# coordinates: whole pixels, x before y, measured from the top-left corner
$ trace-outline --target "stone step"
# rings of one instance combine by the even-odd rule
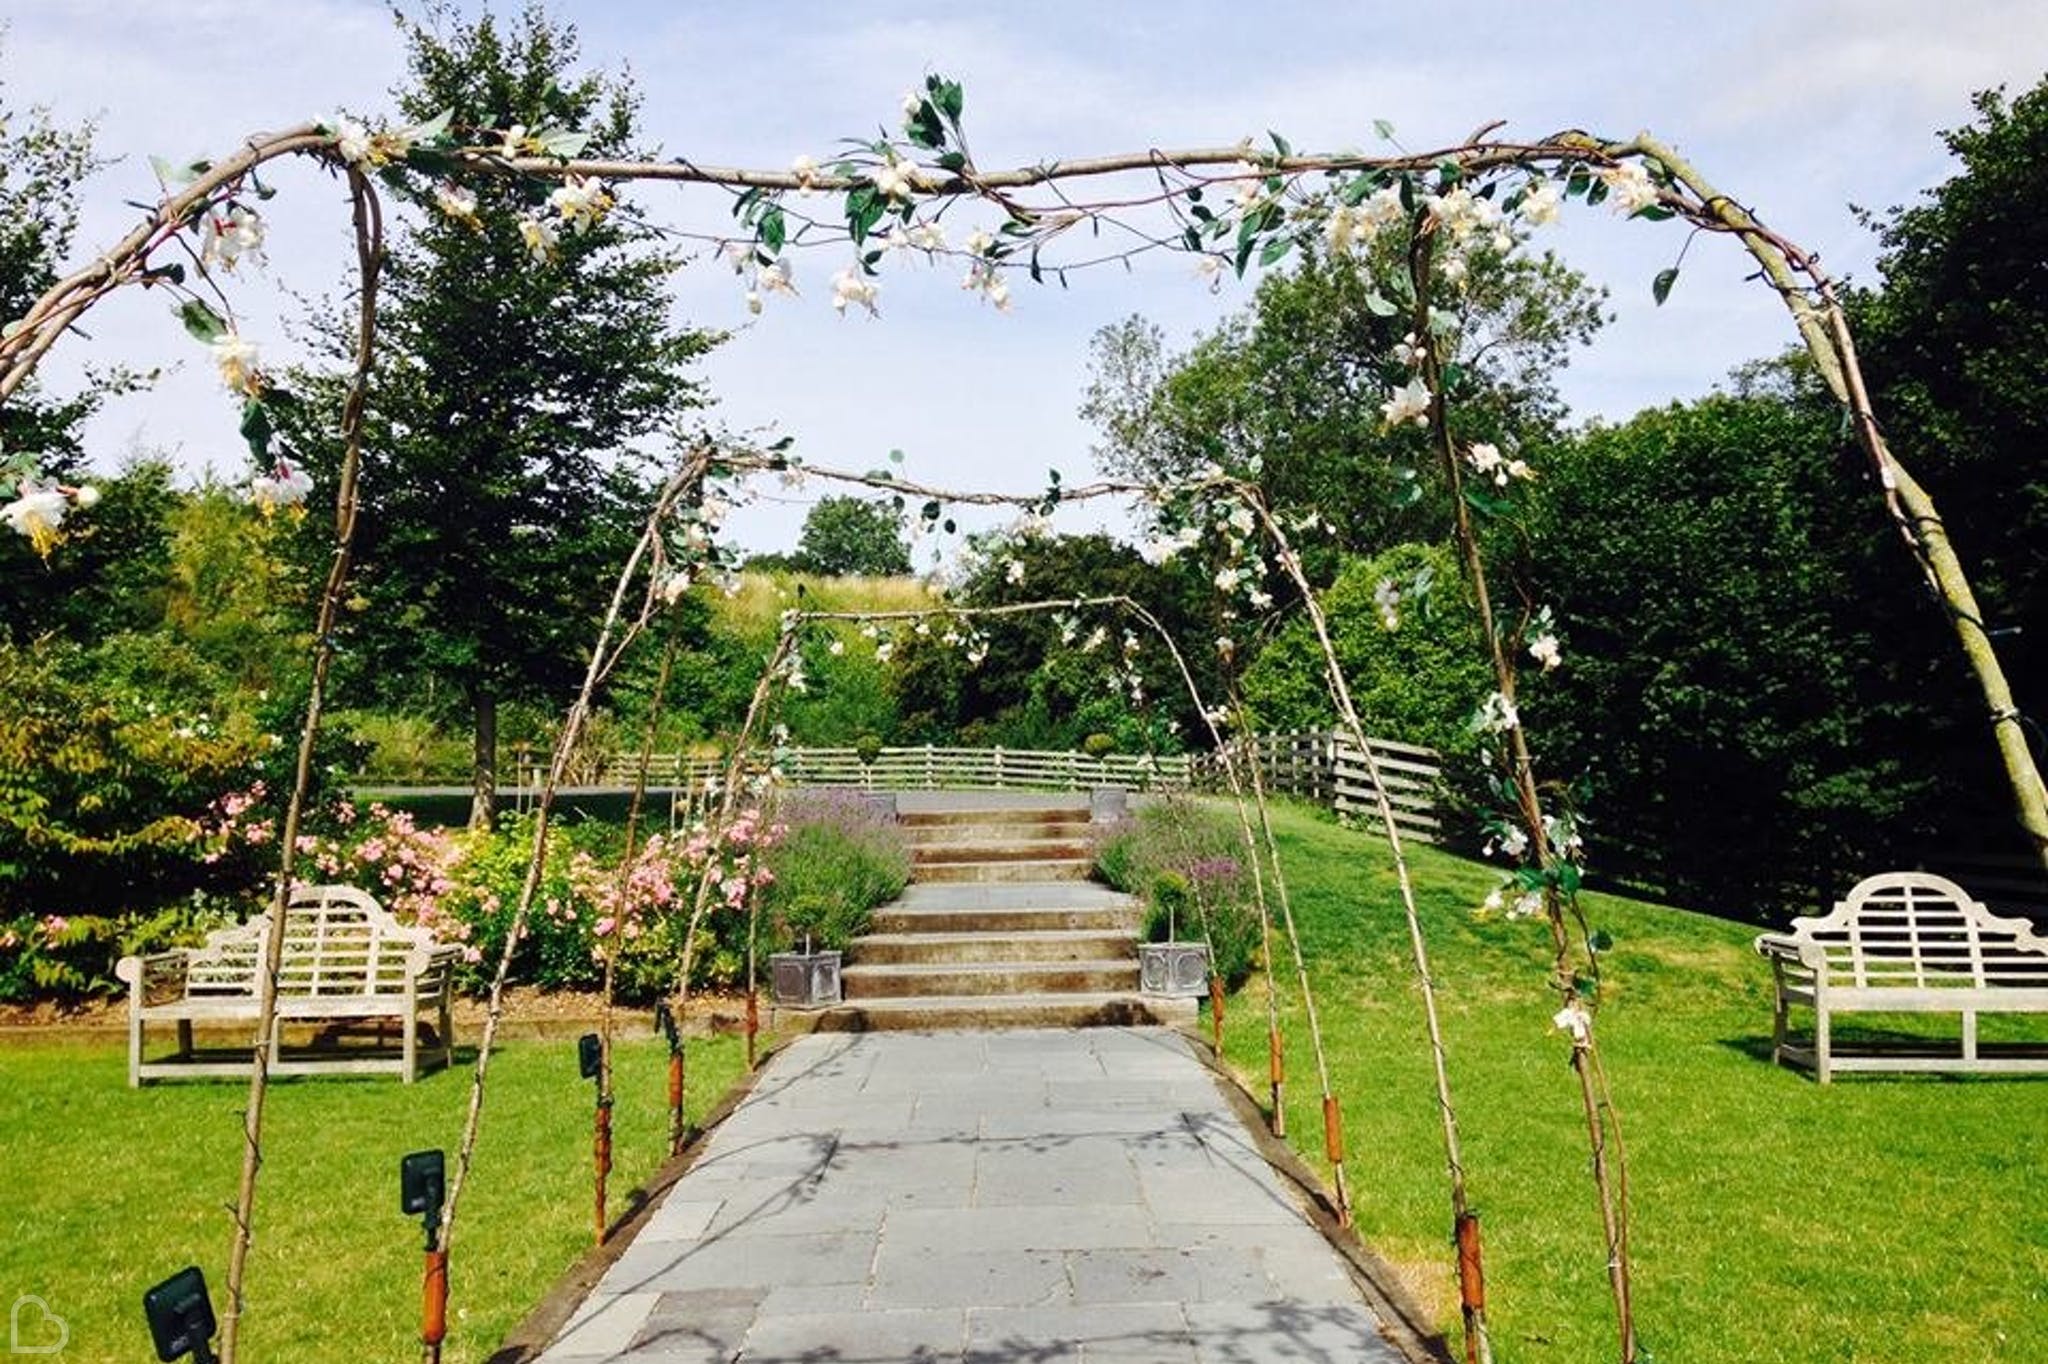
[[[964,842],[1022,843],[1040,841],[1055,841],[1092,843],[1097,827],[1085,820],[1071,821],[1012,822],[1006,818],[1000,821],[906,826],[903,830],[913,847],[935,847]]]
[[[1030,932],[980,931],[958,932],[881,932],[856,938],[849,947],[849,957],[857,965],[942,964],[1044,962],[1088,962],[1136,958],[1137,933],[1129,928],[1113,930],[1053,930]]]
[[[1188,1025],[1198,1014],[1193,1000],[1141,997],[1134,993],[1106,992],[1093,994],[1048,995],[1032,994],[907,998],[854,1001],[812,1014],[790,1014],[788,1018],[808,1020],[814,1030],[826,1032],[1109,1026]]]
[[[909,828],[997,823],[1008,824],[1086,823],[1090,817],[1089,807],[1085,804],[1076,806],[905,811],[898,814],[899,823]]]
[[[877,909],[870,923],[877,934],[933,934],[954,933],[983,934],[1094,931],[1134,932],[1143,915],[1136,906],[1124,905],[980,907],[964,906],[907,907],[902,905]]]
[[[1094,864],[1092,858],[1082,858],[985,862],[965,861],[922,862],[914,865],[913,880],[922,883],[1053,882],[1084,882],[1090,879]]]
[[[1094,860],[1094,849],[1091,843],[1047,840],[1024,842],[983,840],[951,842],[939,845],[919,845],[912,848],[913,864],[919,867],[935,863],[972,862],[1042,862],[1050,860]]]
[[[1137,990],[1139,966],[1134,958],[1091,961],[916,965],[851,965],[842,970],[844,997],[851,1002],[877,999],[1029,994],[1108,993]]]

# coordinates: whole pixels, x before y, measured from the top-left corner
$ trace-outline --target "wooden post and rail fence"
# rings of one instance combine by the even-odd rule
[[[998,747],[962,748],[928,746],[884,747],[864,755],[855,748],[792,747],[762,753],[762,768],[774,763],[786,783],[802,786],[845,786],[879,790],[964,789],[1079,791],[1115,785],[1137,791],[1220,790],[1227,787],[1220,755],[1105,755]],[[1365,760],[1348,738],[1324,730],[1250,736],[1232,741],[1231,753],[1258,761],[1267,790],[1319,804],[1377,827],[1376,802]],[[1374,738],[1371,743],[1399,829],[1407,837],[1434,843],[1442,831],[1434,801],[1441,763],[1433,749]],[[648,787],[681,795],[705,792],[724,776],[726,760],[721,755],[668,752],[649,756]],[[570,765],[569,786],[585,788],[629,788],[634,784],[639,754],[594,752]],[[511,794],[535,788],[543,774],[544,755],[523,750],[516,756]]]

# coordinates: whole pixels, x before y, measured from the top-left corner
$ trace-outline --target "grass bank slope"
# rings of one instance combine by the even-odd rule
[[[1748,948],[1752,930],[1713,918],[1597,894],[1587,900],[1594,925],[1612,932],[1602,1036],[1632,1163],[1639,1334],[1659,1362],[1935,1364],[2048,1359],[2048,1080],[1853,1077],[1826,1088],[1769,1064],[1770,973]],[[1600,1236],[1576,1087],[1549,990],[1545,928],[1474,915],[1497,873],[1422,847],[1411,855],[1441,998],[1473,1201],[1485,1219],[1494,1338],[1502,1361],[1589,1361],[1616,1357]],[[1384,843],[1290,809],[1275,819],[1343,1108],[1357,1223],[1363,1238],[1397,1263],[1450,1330],[1456,1322],[1443,1151],[1406,936]],[[1288,1055],[1290,1139],[1320,1165],[1322,1130],[1314,1063],[1284,948],[1277,948]],[[1265,1089],[1265,981],[1255,979],[1227,1010],[1226,1051],[1256,1093]]]

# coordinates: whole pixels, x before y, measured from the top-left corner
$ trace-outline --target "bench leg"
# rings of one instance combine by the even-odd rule
[[[1975,1063],[1978,1058],[1978,1018],[1975,1010],[1965,1009],[1962,1013],[1962,1050],[1963,1058],[1966,1062]]]
[[[141,1073],[144,1039],[144,1025],[139,1007],[132,1004],[129,1015],[129,1087],[139,1088],[142,1082]]]
[[[178,1023],[178,1037],[179,1057],[186,1060],[190,1059],[194,1048],[193,1027],[191,1020],[180,1019]]]
[[[1816,1081],[1823,1085],[1830,1083],[1832,1079],[1830,1017],[1825,1002],[1817,998],[1816,1003],[1815,1044]]]
[[[443,1069],[452,1069],[454,1062],[454,1053],[452,1015],[452,1005],[448,994],[444,992],[439,1002],[439,1034],[441,1042],[441,1060]]]
[[[1784,1051],[1787,1037],[1790,1003],[1781,989],[1776,996],[1773,1019],[1773,1062],[1781,1067],[1784,1063]]]
[[[409,1007],[403,1021],[403,1050],[402,1079],[405,1084],[411,1084],[416,1080],[418,1048],[417,1043],[418,1017],[416,1007]]]

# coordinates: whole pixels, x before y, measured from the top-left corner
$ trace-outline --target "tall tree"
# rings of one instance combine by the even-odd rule
[[[1179,355],[1166,354],[1162,333],[1139,317],[1104,328],[1092,342],[1092,378],[1080,410],[1104,435],[1094,454],[1108,471],[1161,483],[1185,479],[1207,462],[1258,475],[1274,505],[1294,511],[1317,510],[1333,524],[1338,550],[1369,553],[1400,540],[1428,538],[1443,524],[1442,509],[1417,503],[1413,471],[1423,455],[1413,435],[1387,433],[1381,407],[1390,386],[1408,377],[1394,355],[1408,325],[1379,294],[1379,280],[1401,273],[1402,233],[1388,232],[1363,257],[1310,250],[1294,269],[1263,278],[1250,305]],[[1505,436],[1534,439],[1551,431],[1564,413],[1551,376],[1603,321],[1601,293],[1551,255],[1480,258],[1461,297],[1461,324],[1483,391],[1472,404]],[[1335,575],[1332,561],[1317,565],[1319,578]]]
[[[22,317],[36,298],[55,283],[78,226],[77,185],[102,163],[93,154],[91,124],[69,129],[53,122],[47,109],[35,106],[24,113],[10,106],[0,88],[0,322]],[[32,454],[51,472],[73,473],[79,462],[78,425],[97,405],[92,390],[61,400],[34,393],[12,399],[0,413],[0,439],[7,454]]]
[[[830,575],[896,576],[910,573],[912,565],[896,515],[883,504],[854,496],[834,495],[821,498],[806,516],[795,561],[803,570]]]
[[[2048,628],[2048,399],[2048,256],[2040,226],[2048,210],[2048,80],[2009,102],[2000,91],[1981,93],[1975,100],[1978,122],[1942,136],[1962,169],[1919,202],[1879,221],[1882,284],[1850,299],[1877,412],[1907,464],[1926,471],[1959,552],[1964,556],[2020,705],[2038,717],[2048,702]]]
[[[1827,900],[1863,869],[1927,846],[1929,819],[1946,800],[1926,758],[1955,733],[1945,699],[1961,695],[1934,613],[1901,610],[1915,584],[1840,437],[1839,411],[1813,387],[1744,384],[1744,392],[1646,411],[1532,455],[1541,471],[1525,524],[1511,532],[1527,554],[1519,597],[1555,610],[1563,664],[1547,675],[1527,660],[1520,701],[1548,772],[1588,776],[1595,868],[1732,917],[1758,917]]]
[[[473,822],[493,818],[498,708],[508,700],[560,698],[577,675],[596,613],[651,498],[650,461],[637,449],[703,400],[690,366],[719,338],[672,323],[667,281],[679,260],[617,210],[579,231],[556,218],[555,242],[537,241],[521,215],[550,214],[546,188],[502,178],[475,182],[473,213],[427,211],[397,234],[386,277],[358,535],[360,598],[349,641],[371,673],[407,686],[424,673],[443,679],[465,703],[473,729]],[[393,93],[407,118],[426,121],[448,110],[459,128],[573,129],[588,135],[588,156],[630,158],[646,155],[633,141],[639,98],[625,77],[580,69],[577,33],[531,3],[507,23],[486,12],[470,21],[444,0],[433,0],[419,21],[398,20],[408,47],[409,80]]]

